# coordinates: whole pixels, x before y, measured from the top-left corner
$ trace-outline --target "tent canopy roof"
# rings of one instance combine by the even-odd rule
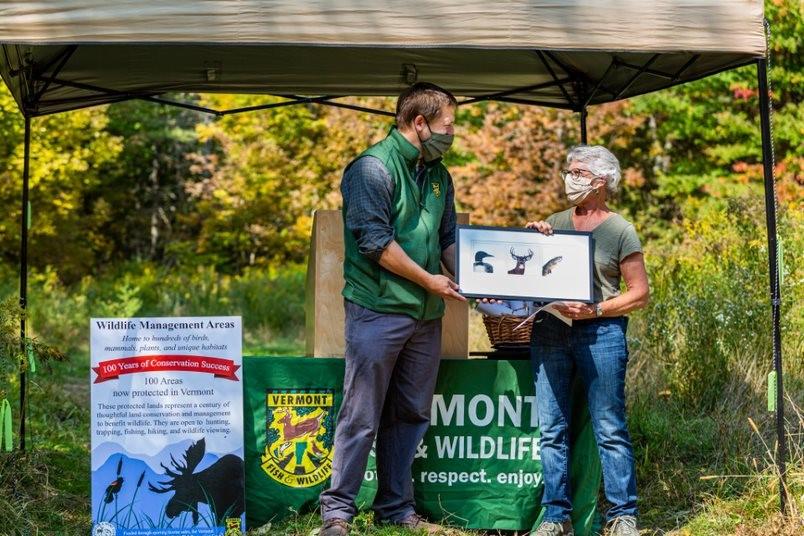
[[[192,0],[61,0],[53,2],[10,0],[0,6],[0,74],[24,113],[34,116],[134,98],[156,99],[171,92],[225,92],[317,97],[323,100],[352,95],[396,95],[415,80],[431,81],[465,97],[528,103],[578,110],[587,105],[607,102],[661,89],[754,61],[765,54],[762,0],[477,0]]]

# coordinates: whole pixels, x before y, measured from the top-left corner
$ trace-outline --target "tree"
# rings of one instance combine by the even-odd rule
[[[694,207],[712,202],[724,207],[725,198],[743,195],[760,195],[763,179],[756,68],[752,65],[659,92],[635,98],[627,112],[630,116],[646,118],[646,128],[631,144],[645,148],[654,165],[644,167],[643,172],[648,179],[638,212],[654,221],[669,224],[680,219],[686,206],[689,216],[694,215]],[[801,208],[804,198],[802,167],[804,160],[804,108],[802,104],[804,74],[802,70],[801,37],[804,33],[800,6],[792,0],[773,0],[766,3],[766,14],[771,26],[770,50],[771,58],[770,82],[773,89],[774,121],[774,138],[779,198],[784,206]]]
[[[107,120],[105,108],[94,108],[33,119],[31,138],[30,195],[33,225],[30,233],[30,262],[32,266],[55,266],[66,279],[73,280],[109,258],[115,248],[107,236],[104,229],[112,217],[108,200],[95,194],[104,177],[105,168],[122,150],[121,140],[106,131]],[[0,251],[5,262],[18,263],[23,158],[23,119],[7,89],[3,86],[0,90],[0,169],[0,202],[5,209],[0,215]]]
[[[342,169],[377,132],[384,129],[383,122],[372,119],[363,124],[352,112],[347,122],[343,110],[325,110],[315,105],[297,105],[263,112],[226,116],[211,122],[198,124],[199,140],[212,147],[209,154],[195,154],[195,171],[203,175],[203,179],[188,186],[188,192],[196,204],[196,212],[187,218],[196,239],[186,245],[193,253],[228,271],[235,271],[245,266],[268,262],[304,260],[307,251],[312,213],[316,209],[337,207],[340,203],[337,187]],[[212,95],[201,98],[202,104],[220,110],[278,101],[274,98],[226,95]]]
[[[115,241],[116,260],[132,258],[174,263],[180,261],[171,251],[174,241],[188,238],[183,221],[194,208],[186,193],[188,188],[197,178],[191,170],[193,163],[187,155],[204,149],[198,142],[195,125],[206,118],[196,112],[134,100],[109,106],[107,131],[123,140],[123,148],[104,178],[97,194],[109,202],[112,219],[107,227],[109,236]],[[178,95],[179,99],[186,101],[197,100],[195,95]]]
[[[567,206],[559,171],[565,167],[565,159],[568,148],[580,142],[579,116],[569,112],[553,109],[492,103],[485,106],[471,108],[460,113],[463,126],[456,143],[457,149],[446,157],[456,184],[456,194],[460,207],[472,213],[474,224],[522,226],[527,220],[540,219]],[[628,153],[630,137],[637,133],[644,120],[624,114],[629,104],[620,102],[599,106],[591,111],[589,120],[590,142],[607,145],[622,161],[627,185],[642,186],[640,167],[627,167],[640,161]]]

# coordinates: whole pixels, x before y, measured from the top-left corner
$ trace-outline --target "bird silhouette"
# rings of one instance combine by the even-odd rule
[[[117,494],[121,491],[124,479],[121,475],[122,465],[122,455],[117,463],[116,479],[111,482],[107,487],[105,491],[104,502],[108,504],[112,502]]]
[[[494,256],[484,251],[478,251],[475,255],[475,261],[473,265],[473,272],[489,273],[493,273],[494,269],[492,265],[483,260],[489,257],[494,257]]]

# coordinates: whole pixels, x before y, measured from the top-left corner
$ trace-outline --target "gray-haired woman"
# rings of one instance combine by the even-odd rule
[[[628,313],[645,306],[649,299],[649,288],[640,241],[633,226],[607,206],[607,197],[616,191],[621,177],[620,166],[615,156],[602,146],[576,146],[568,152],[566,170],[562,171],[567,197],[573,208],[549,216],[545,221],[528,221],[527,226],[549,235],[555,230],[591,231],[594,241],[594,303],[564,302],[556,304],[556,309],[574,322],[570,327],[549,314],[543,314],[532,330],[532,352],[545,487],[542,503],[546,510],[543,522],[535,532],[535,536],[562,536],[574,534],[570,518],[572,507],[569,485],[569,463],[570,386],[573,369],[583,382],[602,465],[606,497],[613,505],[607,514],[609,534],[616,536],[637,536],[636,518],[637,514],[634,458],[626,421],[624,387],[628,354],[625,337]],[[620,292],[620,280],[625,281],[626,291]]]

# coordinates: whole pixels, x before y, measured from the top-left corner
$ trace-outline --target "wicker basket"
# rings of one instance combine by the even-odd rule
[[[516,329],[527,317],[506,315],[498,316],[489,316],[483,315],[483,321],[490,341],[492,346],[505,345],[525,345],[529,344],[533,325],[533,318],[529,318],[522,326]]]

